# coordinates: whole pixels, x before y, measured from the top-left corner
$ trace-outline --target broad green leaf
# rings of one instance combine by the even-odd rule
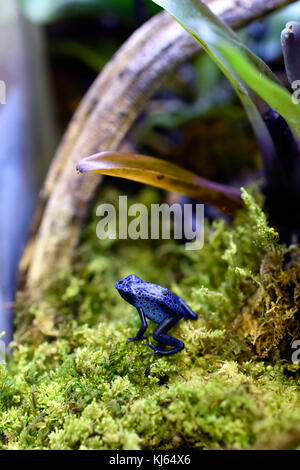
[[[77,166],[77,170],[82,173],[89,172],[98,173],[111,176],[124,178],[182,194],[191,197],[202,200],[213,205],[232,218],[237,209],[242,208],[242,202],[240,192],[238,189],[213,182],[203,178],[170,162],[148,156],[128,153],[112,152],[102,152],[81,160]]]
[[[268,76],[276,82],[280,82],[270,68],[245,45],[234,32],[231,28],[230,28],[219,18],[200,0],[152,0],[157,4],[169,12],[189,33],[215,61],[220,61],[219,66],[225,68],[227,72],[231,75],[230,64],[226,64],[226,61],[218,49],[215,38],[217,36],[220,43],[223,41],[231,43],[245,52],[248,57],[258,68],[262,73]],[[239,81],[238,76],[233,73],[234,79]]]
[[[255,132],[260,148],[266,159],[272,160],[276,154],[273,143],[268,130],[257,107],[257,97],[253,94],[244,81],[239,75],[239,71],[230,63],[224,54],[221,45],[227,44],[243,52],[247,58],[256,69],[258,74],[264,75],[277,84],[278,80],[265,63],[252,53],[240,40],[232,30],[228,27],[217,17],[212,12],[206,5],[199,0],[152,0],[157,4],[167,10],[187,31],[196,40],[215,62],[223,72],[231,83],[242,102]]]
[[[224,44],[219,46],[225,56],[232,66],[239,74],[239,75],[244,81],[250,87],[266,102],[285,119],[297,138],[300,139],[300,108],[297,104],[293,103],[291,95],[286,89],[276,83],[272,82],[269,78],[259,73],[242,52],[228,44]]]

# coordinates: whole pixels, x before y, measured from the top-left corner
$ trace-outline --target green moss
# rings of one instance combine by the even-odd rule
[[[261,361],[252,333],[251,318],[258,329],[270,317],[273,303],[283,308],[291,299],[291,290],[297,287],[297,263],[285,269],[283,260],[287,250],[279,246],[276,232],[267,226],[264,214],[250,196],[243,192],[247,208],[237,216],[233,227],[220,220],[206,227],[205,247],[200,251],[188,251],[174,243],[146,241],[116,241],[100,242],[95,234],[97,220],[93,219],[86,228],[73,268],[55,275],[40,299],[19,297],[17,304],[17,329],[13,345],[13,354],[7,366],[0,365],[0,449],[162,449],[186,447],[205,448],[297,448],[300,444],[300,404],[298,367],[287,361],[291,338],[290,331],[297,313],[289,315],[289,321],[281,322],[281,333],[275,346],[266,350]],[[121,299],[114,287],[116,281],[132,272],[146,280],[165,285],[184,298],[199,315],[198,321],[180,322],[171,333],[185,342],[185,348],[181,353],[168,357],[148,356],[149,349],[139,343],[126,344],[127,337],[134,335],[139,327],[139,319],[135,310]],[[159,200],[159,192],[146,188],[139,196],[140,201],[148,204]],[[105,201],[115,201],[118,195],[115,191],[105,191]],[[263,301],[264,292],[268,292],[268,300]]]

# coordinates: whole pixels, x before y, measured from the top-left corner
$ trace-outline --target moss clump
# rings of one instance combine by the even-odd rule
[[[279,246],[276,232],[268,227],[263,213],[248,194],[244,193],[247,209],[239,214],[233,227],[220,220],[206,227],[205,247],[200,251],[190,252],[172,242],[156,243],[152,241],[117,241],[99,242],[95,235],[97,220],[92,220],[86,230],[72,270],[62,272],[51,280],[41,299],[18,298],[17,329],[13,346],[13,354],[8,366],[0,365],[0,449],[155,449],[188,447],[203,448],[297,448],[300,444],[300,404],[298,367],[286,361],[296,317],[292,303],[293,295],[297,296],[297,268],[295,263],[284,267],[285,248]],[[127,337],[134,335],[139,327],[139,319],[134,309],[123,301],[113,287],[117,279],[133,273],[146,280],[165,285],[184,298],[199,315],[198,321],[180,322],[171,333],[185,342],[185,349],[179,354],[164,358],[148,355],[149,350],[140,343],[125,344]],[[284,321],[277,310],[267,343],[275,346],[262,349],[265,361],[258,360],[258,344],[253,339],[253,328],[259,329],[271,315],[273,303],[283,309],[290,308],[288,316]],[[141,192],[140,202],[149,203],[159,201],[159,193],[148,189]],[[118,195],[115,191],[106,191],[104,200],[113,202]],[[273,336],[278,321],[281,325],[280,336]]]
[[[243,313],[238,319],[236,323],[239,329],[239,333],[251,344],[258,357],[264,357],[271,358],[279,354],[283,357],[290,358],[291,345],[293,341],[300,337],[300,324],[299,320],[300,302],[300,266],[299,262],[291,262],[289,266],[285,266],[283,252],[277,251],[269,252],[263,260],[261,265],[260,276],[260,286],[250,302],[243,309]]]

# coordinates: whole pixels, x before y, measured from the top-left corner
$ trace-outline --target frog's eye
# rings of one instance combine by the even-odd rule
[[[163,290],[163,295],[166,296],[170,293],[166,290],[164,292]]]

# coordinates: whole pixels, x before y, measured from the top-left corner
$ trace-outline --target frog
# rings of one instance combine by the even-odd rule
[[[174,294],[168,289],[157,284],[144,281],[133,273],[117,282],[115,286],[118,292],[124,300],[136,308],[141,320],[141,326],[135,337],[128,338],[127,343],[142,340],[148,341],[144,335],[148,327],[147,319],[157,324],[152,336],[160,344],[156,347],[148,342],[141,343],[145,346],[147,346],[153,350],[149,355],[155,354],[165,356],[177,353],[184,349],[184,343],[178,339],[167,334],[168,331],[178,323],[180,319],[189,320],[187,319],[196,320],[198,316],[181,298]],[[160,345],[169,346],[171,349],[163,349]]]

